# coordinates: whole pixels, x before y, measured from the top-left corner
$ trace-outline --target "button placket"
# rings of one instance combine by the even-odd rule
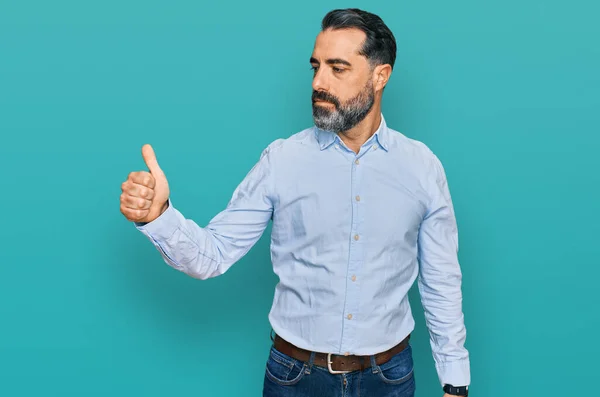
[[[361,236],[362,214],[360,206],[364,201],[360,194],[360,185],[362,178],[363,171],[361,163],[363,162],[362,156],[353,158],[351,165],[351,191],[352,205],[351,234],[350,252],[347,273],[348,278],[345,303],[343,310],[343,323],[342,332],[341,351],[348,350],[351,348],[355,338],[355,327],[354,323],[360,318],[358,299],[360,286],[357,274],[362,265],[363,259],[363,245],[361,242],[364,236]]]

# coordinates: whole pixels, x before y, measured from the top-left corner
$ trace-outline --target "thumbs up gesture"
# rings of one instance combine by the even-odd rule
[[[122,183],[122,193],[120,199],[120,212],[130,221],[147,223],[152,221],[162,214],[167,208],[170,191],[166,177],[158,164],[154,151],[150,145],[147,144],[142,147],[142,155],[147,167],[149,171],[143,171],[131,172],[126,181]]]

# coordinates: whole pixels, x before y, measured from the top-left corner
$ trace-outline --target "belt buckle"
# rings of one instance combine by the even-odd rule
[[[327,365],[328,369],[331,374],[345,374],[350,372],[352,371],[337,371],[333,370],[331,364],[332,364],[331,357],[332,353],[328,353],[327,356]]]

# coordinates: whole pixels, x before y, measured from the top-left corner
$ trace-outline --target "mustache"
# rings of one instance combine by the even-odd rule
[[[324,101],[329,102],[335,105],[336,109],[337,107],[338,109],[340,104],[338,99],[334,96],[328,93],[321,91],[315,91],[313,90],[312,96],[312,100],[313,104],[316,100],[320,100]]]

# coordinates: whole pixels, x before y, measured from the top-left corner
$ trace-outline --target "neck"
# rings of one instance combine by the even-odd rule
[[[343,142],[352,150],[356,153],[358,153],[361,147],[377,130],[381,122],[381,112],[379,104],[375,104],[368,114],[361,122],[351,129],[349,130],[338,133],[338,135]]]

